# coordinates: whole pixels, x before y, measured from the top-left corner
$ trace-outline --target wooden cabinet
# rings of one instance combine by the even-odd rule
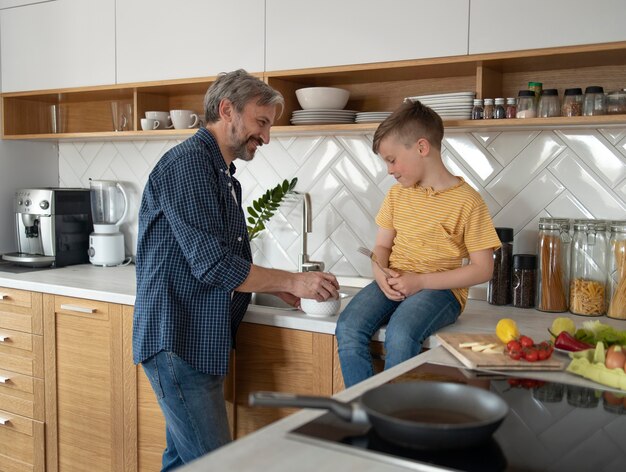
[[[61,88],[115,83],[115,0],[58,0],[2,10],[0,14],[0,40],[2,63],[2,87],[4,92]],[[31,116],[31,120],[41,120],[37,115]]]
[[[314,3],[304,0],[268,0],[266,16],[266,71],[330,66],[461,55],[467,54],[468,46],[469,0],[420,1],[402,0],[387,2],[380,0],[346,0],[339,2],[331,0],[319,0]]]
[[[44,351],[42,313],[42,295],[31,292],[0,287],[0,471],[43,471],[45,467],[45,451],[46,441],[44,435],[45,408],[44,389]]]
[[[117,2],[116,15],[116,39],[117,83],[139,82],[181,78],[214,76],[221,72],[242,68],[251,71],[262,71],[264,67],[265,2],[254,0],[240,0],[236,2],[193,0],[173,4],[168,0],[136,0],[131,2]]]
[[[543,0],[504,1],[498,0],[472,0],[470,11],[469,36],[469,54],[507,51],[612,42],[626,40],[626,31],[623,26],[623,20],[626,15],[626,3],[621,0],[597,0],[591,3],[586,0],[552,0],[547,2]]]

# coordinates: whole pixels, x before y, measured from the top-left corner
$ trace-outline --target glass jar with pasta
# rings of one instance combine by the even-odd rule
[[[626,221],[613,221],[610,226],[610,235],[608,257],[608,279],[607,288],[609,292],[607,316],[613,318],[622,319],[626,319]]]
[[[570,312],[578,315],[591,316],[600,316],[606,314],[606,297],[607,257],[608,247],[606,233],[606,222],[601,220],[575,220],[572,244],[570,286]]]
[[[571,238],[569,234],[570,223],[568,219],[541,217],[539,224],[537,269],[537,281],[536,306],[538,310],[549,312],[564,312],[568,310],[569,264]]]

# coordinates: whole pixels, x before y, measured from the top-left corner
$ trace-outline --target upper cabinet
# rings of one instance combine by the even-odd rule
[[[469,34],[469,53],[473,54],[575,45],[602,43],[626,40],[626,29],[623,22],[626,17],[626,2],[622,0],[595,0],[591,3],[587,0],[519,0],[513,1],[491,0],[472,0],[471,4]]]
[[[183,78],[214,76],[221,72],[242,68],[252,72],[262,72],[264,67],[264,2],[257,0],[224,1],[220,0],[188,0],[180,3],[168,0],[117,1],[116,23],[117,29],[117,83],[139,82]]]
[[[266,0],[266,71],[380,62],[459,55],[467,55],[468,46],[469,0],[443,0],[435,1],[395,0],[391,2],[379,0],[319,0],[312,2],[305,0]]]
[[[0,14],[0,35],[2,66],[2,91],[7,92],[111,84],[115,82],[115,0],[58,0],[2,10]]]

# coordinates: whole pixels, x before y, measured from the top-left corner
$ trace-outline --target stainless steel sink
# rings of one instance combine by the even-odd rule
[[[285,311],[297,311],[297,308],[289,305],[278,297],[267,293],[253,293],[250,305],[255,305]],[[340,298],[343,300],[353,296],[361,289],[357,287],[340,287]]]

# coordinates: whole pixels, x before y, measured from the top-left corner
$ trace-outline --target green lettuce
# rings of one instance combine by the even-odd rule
[[[596,345],[600,341],[607,347],[614,344],[626,345],[626,331],[620,331],[609,325],[602,323],[597,320],[592,321],[587,321],[582,324],[582,328],[578,329],[575,334],[575,338],[581,341]]]

